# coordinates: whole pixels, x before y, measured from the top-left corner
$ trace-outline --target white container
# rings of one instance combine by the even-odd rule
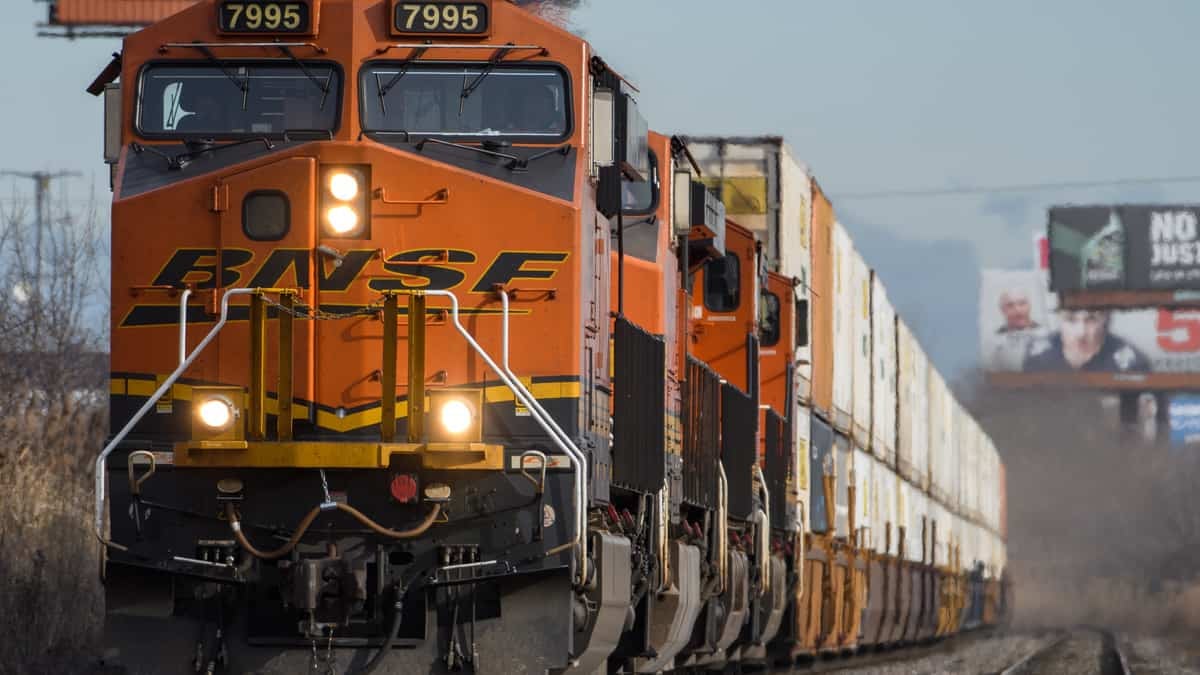
[[[871,449],[873,454],[889,466],[896,467],[897,409],[897,351],[896,314],[879,277],[872,273],[872,288],[871,292],[872,356],[871,360],[872,378],[871,394],[872,402]]]
[[[897,505],[903,527],[904,553],[904,559],[913,562],[922,562],[922,519],[926,515],[927,501],[923,493],[909,482],[900,480],[897,484]],[[901,533],[898,529],[895,534],[898,547]]]
[[[855,500],[855,526],[857,530],[856,542],[860,546],[873,547],[873,543],[876,523],[872,506],[874,502],[873,485],[875,462],[868,452],[860,448],[855,448],[853,455],[853,468],[854,484],[856,489]]]
[[[855,256],[849,235],[840,223],[835,223],[833,238],[833,284],[834,288],[833,335],[834,354],[833,373],[833,397],[832,426],[843,433],[849,433],[853,404],[853,394],[854,336],[853,332],[854,298],[852,283]]]
[[[852,276],[854,311],[852,322],[853,340],[853,384],[852,437],[860,447],[869,448],[871,441],[873,405],[872,398],[873,379],[872,366],[873,356],[872,337],[872,272],[856,249],[853,258]]]
[[[770,269],[798,280],[796,294],[798,301],[810,300],[811,258],[812,180],[808,167],[798,160],[786,142],[780,137],[737,138],[733,137],[688,137],[689,150],[703,171],[703,181],[720,194],[730,218],[753,231],[763,243]],[[797,351],[798,400],[808,402],[811,389],[811,349],[806,345]]]
[[[848,488],[853,466],[853,453],[850,442],[847,436],[840,434],[835,434],[834,445],[835,469],[835,536],[848,541],[849,531],[848,517],[849,511],[848,502],[849,492]]]
[[[900,499],[898,493],[900,480],[894,471],[885,464],[876,460],[874,467],[878,510],[873,522],[877,535],[875,551],[890,555],[898,555],[900,547],[901,527],[907,523],[907,514],[903,514],[899,509]]]
[[[806,406],[798,405],[793,413],[796,417],[792,428],[795,435],[794,442],[795,451],[792,458],[793,464],[791,474],[794,478],[793,483],[790,487],[795,497],[794,507],[795,511],[794,521],[802,532],[811,533],[811,526],[809,522],[810,475],[809,442],[811,434],[811,410]]]

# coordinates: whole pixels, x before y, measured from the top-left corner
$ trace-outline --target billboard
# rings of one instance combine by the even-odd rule
[[[992,380],[1011,385],[1061,384],[1144,390],[1196,388],[1200,381],[1200,310],[1163,308],[1117,311],[1098,309],[1067,309],[1056,307],[1054,294],[1048,292],[1045,274],[1037,270],[985,270],[982,276],[979,321],[982,365],[987,372],[1002,376]]]
[[[1170,432],[1170,442],[1173,447],[1186,447],[1200,445],[1200,395],[1194,394],[1179,394],[1171,397],[1168,409],[1168,413]]]
[[[1059,293],[1080,294],[1123,292],[1149,292],[1200,291],[1200,207],[1189,205],[1127,205],[1123,206],[1079,206],[1050,208],[1048,229],[1051,289]],[[1154,300],[1144,304],[1154,304],[1163,296],[1153,295]]]

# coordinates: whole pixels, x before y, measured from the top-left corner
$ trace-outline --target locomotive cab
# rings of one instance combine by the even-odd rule
[[[128,38],[105,83],[107,148],[113,174],[112,437],[97,463],[97,533],[106,547],[107,638],[134,672],[170,672],[197,663],[295,673],[314,659],[336,664],[384,661],[389,671],[557,669],[606,657],[624,627],[629,600],[615,562],[628,557],[628,538],[589,529],[589,505],[608,502],[608,485],[587,479],[609,468],[609,234],[601,211],[616,167],[627,181],[645,181],[649,171],[645,125],[625,87],[582,40],[506,1],[403,2],[206,0]]]

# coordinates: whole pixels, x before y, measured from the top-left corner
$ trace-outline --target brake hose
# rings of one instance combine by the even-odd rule
[[[287,542],[279,548],[272,551],[262,551],[253,546],[244,533],[234,505],[227,502],[225,511],[232,531],[239,545],[253,556],[265,560],[276,560],[292,553],[321,511],[321,507],[315,507],[305,515]],[[405,530],[392,530],[381,525],[353,507],[342,503],[337,503],[337,510],[345,512],[373,531],[382,536],[394,539],[407,539],[419,536],[427,531],[441,514],[442,505],[438,502],[434,504],[426,518],[412,528]]]

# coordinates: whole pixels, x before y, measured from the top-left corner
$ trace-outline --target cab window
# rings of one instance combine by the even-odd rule
[[[759,322],[761,346],[766,347],[775,346],[779,342],[781,335],[781,304],[778,295],[769,291],[763,291],[759,308]]]
[[[649,154],[650,160],[650,175],[647,181],[635,182],[622,179],[622,208],[625,252],[633,257],[650,262],[656,262],[658,252],[660,223],[654,214],[658,206],[659,194],[659,186],[657,170],[657,159],[652,150]],[[615,228],[612,245],[616,247]]]
[[[723,313],[735,311],[740,303],[740,262],[738,256],[732,252],[722,257],[709,261],[705,264],[704,277],[704,304],[709,311]]]
[[[547,142],[565,139],[570,129],[570,109],[566,79],[564,72],[555,67],[467,65],[371,63],[361,71],[361,106],[364,131],[398,133],[406,136],[433,136],[480,140],[495,137]]]
[[[228,62],[223,66],[202,62],[191,64],[160,64],[148,66],[142,75],[137,115],[138,130],[147,137],[206,138],[232,138],[252,136],[280,136],[289,131],[332,131],[336,129],[341,101],[340,71],[330,63],[306,63],[304,68],[290,62]]]

